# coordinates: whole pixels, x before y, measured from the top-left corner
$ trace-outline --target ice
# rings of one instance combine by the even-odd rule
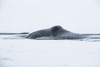
[[[15,39],[17,40],[10,39],[8,40],[0,39],[0,67],[100,67],[100,42],[92,42],[82,41],[66,40],[39,40],[23,39]]]
[[[7,33],[29,32],[33,32],[42,29],[49,28],[55,25],[60,25],[65,28],[64,29],[77,33],[100,33],[100,1],[98,0],[0,0],[0,33]],[[26,39],[22,37],[15,36],[9,35],[11,36],[7,35],[1,36],[0,34],[0,67],[100,67],[100,40],[98,39],[91,39],[73,40],[52,40],[52,39],[52,37],[49,38],[51,40],[39,40],[40,39],[48,39],[47,37],[40,38],[37,40],[30,39]]]

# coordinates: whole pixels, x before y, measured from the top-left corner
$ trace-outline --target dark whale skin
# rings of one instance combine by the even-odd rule
[[[62,28],[61,26],[54,26],[52,27],[47,29],[43,29],[38,31],[36,31],[28,35],[27,38],[32,39],[34,39],[42,37],[51,37],[56,40],[63,39],[78,39],[85,38],[85,35],[74,33],[71,32]]]

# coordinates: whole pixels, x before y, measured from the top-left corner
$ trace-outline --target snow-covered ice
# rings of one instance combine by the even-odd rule
[[[0,0],[0,33],[4,33],[4,32],[8,33],[12,32],[10,33],[16,32],[14,33],[23,32],[31,32],[45,28],[47,28],[51,27],[55,25],[60,25],[66,29],[73,32],[80,33],[100,33],[100,1],[98,0]],[[100,40],[89,39],[85,39],[81,41],[75,40],[32,40],[19,37],[6,35],[2,36],[0,34],[0,67],[100,67]]]
[[[100,67],[100,42],[92,42],[80,41],[64,40],[33,40],[25,39],[9,40],[5,40],[1,39],[0,42],[0,67]]]

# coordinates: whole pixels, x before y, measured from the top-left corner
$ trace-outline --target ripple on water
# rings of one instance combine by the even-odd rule
[[[0,39],[4,39],[4,40],[16,40],[16,39],[18,40],[19,39],[20,40],[20,39],[26,39],[25,37],[22,37],[17,35],[0,35]],[[100,38],[99,37],[91,38],[90,36],[89,38],[84,38],[84,39],[74,39],[74,40],[77,40],[77,41],[87,41],[87,42],[100,42]],[[50,37],[39,37],[39,38],[37,38],[35,40],[57,40],[53,37],[50,36]],[[69,39],[66,39],[66,40],[69,40]],[[73,39],[70,39],[70,40],[73,40]],[[34,40],[34,39],[33,40]],[[59,39],[58,39],[59,40]],[[64,40],[65,40],[65,39]]]

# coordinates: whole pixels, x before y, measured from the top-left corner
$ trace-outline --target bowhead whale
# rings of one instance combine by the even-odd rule
[[[42,40],[46,38],[46,36],[48,40],[48,38],[56,40],[71,39],[77,39],[90,38],[95,38],[97,37],[92,37],[92,35],[100,35],[100,34],[84,34],[74,33],[67,30],[66,30],[60,26],[54,26],[50,28],[44,29],[30,33],[26,38],[31,39],[42,39]],[[100,39],[100,36],[99,37]]]

